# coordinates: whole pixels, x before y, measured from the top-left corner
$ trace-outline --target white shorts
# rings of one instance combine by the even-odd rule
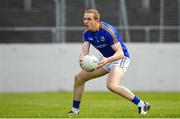
[[[110,63],[108,63],[102,67],[108,72],[111,70],[112,66],[118,66],[122,68],[125,73],[130,63],[130,59],[128,57],[124,57],[124,58]]]

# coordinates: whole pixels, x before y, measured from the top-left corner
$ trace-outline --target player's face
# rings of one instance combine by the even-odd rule
[[[96,30],[97,22],[94,18],[93,15],[93,13],[85,13],[84,16],[84,25],[87,30],[94,31]]]

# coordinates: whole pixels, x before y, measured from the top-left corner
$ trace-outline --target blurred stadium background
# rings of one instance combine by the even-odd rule
[[[132,62],[127,72],[127,74],[123,83],[131,89],[135,91],[180,91],[180,19],[180,0],[116,0],[112,1],[106,0],[0,0],[0,86],[0,92],[16,92],[49,91],[72,91],[73,75],[79,70],[78,61],[82,41],[83,23],[82,19],[85,8],[97,8],[101,14],[101,20],[116,26],[130,50]],[[107,77],[101,77],[102,80],[90,81],[90,84],[87,84],[87,90],[94,91],[102,91],[106,90],[105,82]],[[96,52],[92,49],[92,53],[96,54]]]
[[[157,118],[165,118],[180,117],[180,61],[180,0],[0,0],[0,118],[6,117],[27,118],[33,117],[44,118],[59,117],[70,118],[66,113],[71,108],[73,83],[73,77],[80,69],[78,62],[79,54],[81,49],[83,28],[83,18],[84,10],[88,8],[95,8],[99,10],[101,14],[101,20],[109,23],[115,26],[119,31],[130,51],[131,59],[131,64],[127,71],[125,78],[122,83],[127,87],[133,91],[144,100],[146,100],[151,104],[152,108],[146,117]],[[86,91],[93,91],[91,92],[86,92],[83,98],[81,114],[74,117],[84,117],[88,118],[95,117],[117,118],[122,117],[131,117],[141,118],[137,113],[136,108],[129,102],[106,91],[106,75],[96,80],[89,81],[86,85]],[[98,54],[92,46],[91,54]]]

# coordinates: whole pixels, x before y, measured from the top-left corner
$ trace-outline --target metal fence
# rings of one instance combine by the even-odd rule
[[[176,25],[165,25],[164,21],[165,19],[165,0],[159,0],[159,24],[157,25],[150,25],[142,26],[130,25],[129,22],[128,14],[127,9],[127,1],[123,0],[117,0],[118,2],[118,8],[117,12],[119,23],[115,26],[118,30],[122,30],[124,33],[124,37],[125,35],[126,42],[132,42],[131,37],[132,39],[131,31],[137,31],[139,30],[144,31],[144,42],[151,42],[151,31],[155,30],[158,31],[158,42],[163,43],[165,35],[164,31],[166,30],[171,31],[176,31],[178,35],[177,38],[177,42],[180,42],[180,0],[176,1],[178,4],[178,11],[177,9],[178,14],[177,18],[178,24]],[[13,31],[17,32],[18,31],[22,32],[35,31],[47,31],[51,33],[51,36],[52,42],[56,42],[65,43],[67,42],[66,32],[69,31],[83,31],[83,27],[81,26],[68,26],[66,23],[66,16],[67,12],[66,9],[67,5],[66,0],[54,0],[55,14],[55,25],[53,26],[26,26],[20,27],[16,26],[10,27],[12,26],[5,27],[7,26],[1,27],[0,28],[0,32],[4,31],[8,32],[9,31]],[[96,4],[97,0],[84,0],[84,8],[97,8],[98,10],[98,5]],[[146,10],[151,8],[151,1],[149,0],[141,0],[142,8]],[[32,0],[24,0],[24,10],[28,10],[31,11],[32,9]],[[169,1],[172,2],[174,1]]]

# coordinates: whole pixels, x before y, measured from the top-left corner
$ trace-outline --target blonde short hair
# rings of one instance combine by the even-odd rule
[[[84,11],[86,12],[84,13],[93,13],[95,21],[96,20],[98,20],[99,23],[100,19],[100,15],[98,11],[99,10],[93,9],[88,9]]]

